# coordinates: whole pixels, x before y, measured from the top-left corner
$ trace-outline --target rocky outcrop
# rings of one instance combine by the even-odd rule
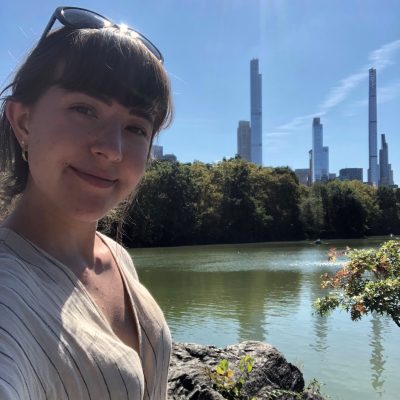
[[[213,346],[183,343],[174,343],[170,366],[168,395],[170,400],[222,400],[226,399],[214,387],[209,375],[209,371],[214,371],[219,362],[224,359],[228,360],[231,369],[235,370],[243,357],[248,354],[255,359],[253,369],[243,387],[241,393],[243,399],[249,399],[254,398],[259,399],[306,400],[324,400],[321,396],[304,390],[304,380],[302,374],[298,368],[287,362],[281,353],[271,345],[254,341],[248,341],[221,349]]]

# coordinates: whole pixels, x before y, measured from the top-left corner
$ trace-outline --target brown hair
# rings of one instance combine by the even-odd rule
[[[5,108],[8,100],[20,102],[26,105],[34,104],[46,90],[55,85],[67,90],[82,92],[94,97],[112,99],[129,108],[134,108],[151,115],[154,119],[153,138],[159,131],[168,126],[172,118],[172,103],[169,79],[163,66],[141,42],[123,33],[117,28],[91,29],[78,29],[62,28],[50,34],[44,41],[34,48],[16,74],[12,82],[0,93],[4,95],[0,113],[0,150],[2,182],[0,197],[3,208],[9,206],[15,196],[24,191],[29,173],[29,165],[22,159],[20,145],[16,139],[11,126],[5,114]]]

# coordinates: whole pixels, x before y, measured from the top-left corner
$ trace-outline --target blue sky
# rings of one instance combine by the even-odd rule
[[[266,166],[288,165],[293,168],[307,168],[308,151],[311,147],[311,126],[313,116],[320,116],[324,127],[324,144],[330,147],[330,171],[335,172],[344,167],[363,167],[366,180],[368,160],[368,68],[377,68],[378,100],[378,142],[380,148],[380,133],[385,133],[389,146],[389,159],[392,164],[395,182],[400,184],[400,2],[396,0],[116,0],[85,0],[67,4],[88,8],[136,28],[147,36],[162,50],[172,83],[176,115],[173,125],[161,135],[159,142],[167,153],[175,153],[181,162],[197,161],[214,162],[236,154],[236,132],[238,121],[250,117],[249,63],[252,58],[259,58],[263,82],[263,159]],[[37,2],[14,0],[0,3],[0,20],[2,28],[0,39],[0,85],[4,86],[16,66],[39,37],[55,7],[60,5],[58,1],[44,0]]]

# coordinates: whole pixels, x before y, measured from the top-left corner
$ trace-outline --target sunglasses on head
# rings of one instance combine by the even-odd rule
[[[54,12],[47,25],[38,43],[41,44],[45,39],[51,30],[56,20],[57,20],[64,26],[75,29],[99,29],[111,27],[117,28],[136,39],[140,40],[151,53],[162,63],[164,62],[162,54],[152,42],[143,35],[135,30],[124,25],[117,25],[107,18],[95,12],[85,9],[77,7],[58,7]]]

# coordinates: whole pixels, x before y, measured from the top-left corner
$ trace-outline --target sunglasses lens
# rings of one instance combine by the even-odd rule
[[[63,10],[63,15],[68,24],[77,28],[87,28],[100,29],[112,25],[111,21],[107,20],[106,18],[99,15],[90,11],[71,8],[69,9],[67,8]]]

